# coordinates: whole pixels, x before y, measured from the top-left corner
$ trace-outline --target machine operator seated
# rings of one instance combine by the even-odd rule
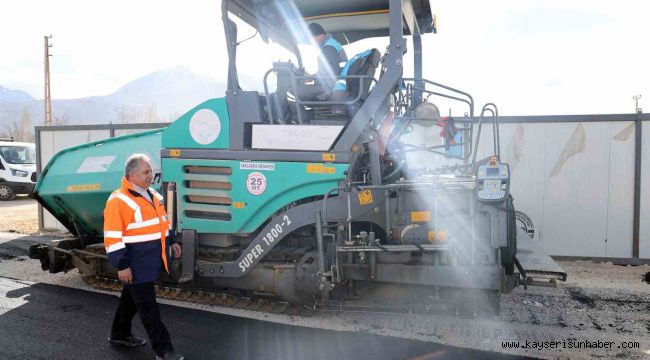
[[[372,82],[372,78],[380,61],[380,52],[376,49],[370,49],[356,55],[349,60],[342,46],[318,24],[312,23],[309,28],[315,42],[320,48],[320,54],[318,58],[318,72],[314,75],[308,75],[301,69],[297,69],[292,63],[274,63],[273,69],[277,75],[277,88],[276,93],[271,95],[271,99],[273,111],[273,119],[281,123],[289,123],[298,118],[297,111],[301,112],[300,119],[304,122],[316,119],[344,119],[352,116],[367,96]],[[295,100],[302,102],[302,106],[296,106]]]
[[[321,25],[317,23],[311,23],[308,27],[313,39],[313,43],[319,47],[320,52],[318,58],[318,69],[314,77],[313,84],[304,85],[297,89],[298,95],[301,100],[320,100],[322,101],[330,99],[333,90],[338,76],[348,60],[347,54],[340,43],[331,36],[331,34],[326,33]]]
[[[291,92],[292,96],[303,101],[326,101],[330,99],[338,76],[347,61],[347,56],[341,44],[325,31],[319,23],[311,23],[308,28],[314,43],[320,50],[317,73],[312,76],[305,74],[302,69],[296,69],[292,64],[284,63],[274,63],[274,69],[278,77],[276,93],[271,95],[271,99],[274,113],[273,118],[281,122],[287,122],[291,117],[289,104],[287,98],[287,93]]]

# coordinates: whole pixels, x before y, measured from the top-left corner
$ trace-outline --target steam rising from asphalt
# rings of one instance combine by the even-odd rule
[[[447,185],[453,174],[446,174],[434,175],[433,170],[446,166],[462,163],[462,160],[445,158],[441,155],[422,150],[409,152],[406,155],[409,166],[407,170],[408,178],[421,182],[435,183],[436,195],[431,195],[431,190],[427,189],[417,190],[420,194],[419,198],[434,202],[426,205],[432,210],[433,231],[446,231],[448,236],[447,240],[453,243],[453,249],[452,264],[457,264],[463,258],[468,260],[474,252],[471,240],[473,225],[470,212],[470,204],[464,201],[458,203],[454,200],[468,198],[464,196],[450,196],[450,189],[457,186]],[[402,142],[424,147],[428,147],[443,144],[439,135],[440,126],[426,127],[414,124],[412,132],[401,137]]]

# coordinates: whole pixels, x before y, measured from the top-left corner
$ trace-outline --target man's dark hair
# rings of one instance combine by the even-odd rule
[[[325,30],[323,28],[320,24],[316,23],[312,23],[308,26],[310,33],[311,31],[312,36],[314,36],[326,34]]]

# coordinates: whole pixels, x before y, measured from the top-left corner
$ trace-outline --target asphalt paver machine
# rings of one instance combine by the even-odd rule
[[[498,111],[494,104],[486,104],[475,118],[473,98],[466,92],[423,78],[422,37],[436,29],[428,0],[341,0],[319,1],[223,0],[222,15],[229,59],[227,96],[201,103],[164,129],[110,139],[67,149],[57,154],[44,169],[34,192],[39,202],[71,231],[73,237],[32,246],[30,256],[40,259],[44,270],[56,272],[77,268],[87,281],[101,287],[118,288],[115,269],[108,264],[102,242],[102,211],[106,198],[119,183],[126,157],[135,152],[149,153],[158,175],[154,186],[164,195],[172,225],[171,233],[183,247],[182,259],[173,260],[171,274],[163,276],[157,292],[162,296],[281,312],[295,306],[418,312],[499,313],[499,296],[519,285],[543,285],[566,279],[566,273],[546,255],[517,250],[517,229],[510,185],[512,173],[500,155]],[[334,74],[331,83],[344,84],[324,97],[306,96],[312,88],[326,83],[305,72],[299,44],[309,41],[307,24],[316,21],[344,45],[374,36],[386,39],[385,49],[370,49],[349,58],[344,75]],[[256,29],[264,40],[279,44],[295,54],[296,62],[275,62],[262,79],[264,92],[241,89],[237,68],[238,36],[234,17]],[[434,99],[454,102],[462,109],[461,116],[441,116]],[[404,67],[414,69],[411,78],[404,75]]]

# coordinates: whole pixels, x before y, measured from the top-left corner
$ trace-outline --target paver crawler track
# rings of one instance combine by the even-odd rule
[[[314,312],[314,308],[303,305],[294,305],[287,302],[265,298],[258,298],[231,293],[200,290],[189,290],[171,286],[160,285],[156,285],[155,290],[158,298],[201,304],[224,307],[279,314],[284,314],[304,316],[311,316]],[[118,292],[122,290],[122,284],[116,279],[107,277],[89,276],[83,276],[83,281],[97,289]]]

